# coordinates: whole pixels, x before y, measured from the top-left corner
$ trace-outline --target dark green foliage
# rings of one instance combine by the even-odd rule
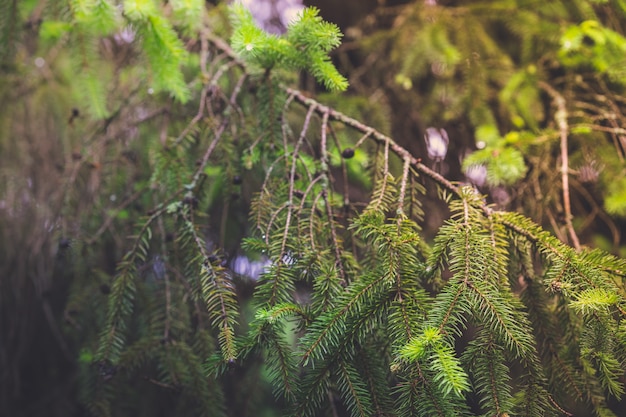
[[[0,189],[48,229],[40,246],[50,251],[50,233],[63,234],[55,250],[69,264],[64,332],[75,339],[75,371],[81,406],[91,416],[162,415],[209,416],[283,414],[301,417],[334,416],[549,416],[577,414],[614,415],[624,392],[626,353],[626,261],[600,250],[562,242],[575,237],[571,213],[565,213],[566,233],[556,237],[524,214],[496,209],[476,188],[452,182],[385,134],[285,86],[302,69],[330,90],[345,90],[348,84],[329,59],[342,37],[337,27],[322,20],[316,8],[306,8],[283,36],[265,34],[241,5],[230,7],[233,50],[210,31],[226,9],[209,9],[199,0],[161,2],[143,1],[73,1],[52,10],[40,36],[45,49],[68,41],[72,50],[49,64],[64,82],[80,71],[74,91],[87,99],[84,113],[60,100],[63,108],[62,123],[45,139],[61,144],[57,163],[40,167],[51,178],[68,178],[59,194],[39,195],[33,205],[8,182]],[[592,111],[579,115],[580,104],[544,81],[548,72],[587,70],[583,58],[588,58],[600,93],[609,95],[600,80],[622,86],[621,73],[613,68],[625,45],[619,31],[593,20],[600,3],[577,1],[571,11],[560,1],[529,10],[525,2],[470,2],[457,7],[409,3],[394,23],[396,33],[362,41],[377,46],[390,36],[399,38],[390,53],[396,85],[406,92],[436,72],[441,81],[432,90],[460,87],[441,120],[452,120],[461,111],[486,148],[465,159],[466,166],[487,164],[487,187],[514,184],[526,175],[536,177],[536,190],[551,182],[560,200],[570,175],[566,164],[559,178],[538,159],[543,151],[552,159],[552,139],[583,136]],[[106,60],[108,49],[132,47],[112,40],[126,24],[133,27],[138,55],[127,61]],[[497,29],[517,36],[521,43],[511,51],[495,41]],[[45,301],[45,265],[37,265],[36,296]],[[240,260],[262,264],[257,274],[235,267]],[[547,64],[536,68],[533,54],[538,43]],[[17,59],[11,50],[0,45],[0,58]],[[6,37],[7,20],[0,16],[0,36]],[[98,267],[113,257],[117,268]],[[485,55],[472,58],[465,54],[475,48]],[[498,113],[491,106],[499,101],[508,103]],[[433,121],[436,110],[422,103]],[[509,13],[523,5],[515,20]],[[35,99],[24,108],[40,108]],[[143,124],[156,117],[158,127]],[[176,100],[153,93],[170,93]]]
[[[19,36],[20,32],[18,27],[21,19],[18,19],[18,13],[17,0],[15,1],[4,1],[0,6],[0,64],[0,71],[4,72],[10,69],[13,63],[13,57],[16,50],[17,36]]]
[[[495,415],[512,414],[513,406],[513,399],[511,395],[511,377],[507,366],[503,348],[493,340],[493,336],[484,329],[470,344],[464,353],[463,359],[468,365],[473,384],[480,398],[481,406],[487,415]]]

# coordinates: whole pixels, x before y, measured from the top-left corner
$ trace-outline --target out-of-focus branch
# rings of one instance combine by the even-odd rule
[[[564,97],[550,85],[544,82],[540,82],[537,84],[553,98],[557,111],[555,115],[555,119],[557,123],[560,135],[561,165],[562,192],[566,227],[568,231],[572,244],[577,251],[581,250],[580,242],[576,233],[573,227],[569,186],[569,171],[568,134],[569,128],[567,119],[568,115]]]

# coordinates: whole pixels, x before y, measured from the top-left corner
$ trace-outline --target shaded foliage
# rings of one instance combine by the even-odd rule
[[[16,415],[251,415],[284,413],[297,416],[617,415],[623,393],[626,353],[624,259],[583,245],[594,237],[578,231],[604,221],[616,252],[620,249],[619,214],[624,151],[619,108],[624,79],[617,67],[624,47],[621,2],[414,2],[394,8],[380,5],[340,47],[341,32],[310,7],[281,36],[264,33],[243,7],[206,6],[202,1],[73,1],[65,3],[7,2],[0,26],[3,42],[1,143],[2,260],[1,386],[0,409]],[[458,162],[442,154],[428,162],[426,149],[393,140],[389,134],[454,124],[450,144]],[[298,70],[329,90],[347,90],[355,97],[327,95],[332,108],[292,88]],[[486,179],[481,189],[450,180],[463,178],[453,168],[485,166]],[[50,369],[36,386],[26,384],[29,366]],[[508,203],[489,204],[499,190],[512,194],[514,184],[518,191]],[[353,62],[363,67],[344,76],[337,70]],[[260,264],[258,274],[236,266]],[[371,124],[348,116],[335,108],[346,109]],[[583,187],[588,182],[599,184],[595,194]]]

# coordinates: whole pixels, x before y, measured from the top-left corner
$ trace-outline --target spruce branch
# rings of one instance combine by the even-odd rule
[[[497,344],[493,336],[488,330],[482,329],[479,333],[478,337],[472,341],[467,349],[463,354],[464,361],[468,362],[475,388],[481,396],[480,401],[482,406],[485,411],[494,415],[505,415],[511,413],[513,406],[513,399],[511,395],[511,379],[502,347]]]
[[[413,168],[418,172],[433,180],[445,189],[456,195],[460,193],[459,188],[440,174],[421,163],[421,158],[416,158],[407,150],[396,143],[393,139],[377,130],[328,106],[326,106],[311,98],[306,96],[301,92],[296,89],[288,87],[282,87],[287,94],[290,100],[296,101],[307,108],[314,107],[315,112],[322,117],[327,113],[329,120],[336,120],[347,126],[349,126],[363,134],[355,146],[356,149],[367,139],[372,138],[377,142],[389,147],[397,156],[403,160],[408,160]],[[235,62],[245,70],[246,65],[232,50],[223,40],[212,35],[207,35],[212,43],[219,49],[225,53]],[[485,205],[484,209],[488,212],[492,210]]]
[[[366,346],[358,352],[355,358],[358,369],[364,381],[368,388],[372,406],[373,414],[382,417],[390,417],[394,415],[390,400],[391,394],[387,381],[387,372],[388,364],[384,360],[386,355],[381,355],[379,346],[373,344],[370,346]]]
[[[346,334],[346,324],[350,317],[364,317],[364,314],[358,314],[363,305],[368,305],[367,301],[374,297],[378,289],[388,281],[387,277],[383,275],[365,281],[356,281],[352,284],[338,308],[322,315],[318,320],[312,324],[306,337],[303,341],[304,349],[301,361],[305,365],[312,360],[324,360],[326,354],[332,350],[340,352],[348,345],[349,339]],[[340,334],[342,341],[339,346],[332,347],[336,342]]]
[[[545,281],[568,311],[574,307],[587,312],[611,309],[621,314],[622,298],[607,300],[604,295],[620,291],[614,279],[626,270],[618,259],[580,250],[570,218],[567,227],[574,250],[556,239],[525,217],[495,210],[469,188],[459,186],[427,167],[390,137],[291,88],[279,86],[287,98],[282,117],[284,162],[289,174],[288,191],[265,180],[261,192],[279,211],[258,218],[275,226],[266,229],[265,237],[267,246],[276,246],[282,258],[285,248],[299,247],[284,236],[295,233],[288,214],[292,209],[298,232],[308,229],[307,250],[320,251],[315,219],[299,220],[313,211],[323,199],[331,229],[326,241],[331,243],[331,249],[317,255],[326,262],[324,272],[330,282],[340,273],[331,266],[334,251],[336,266],[341,266],[339,237],[334,229],[332,202],[325,191],[329,184],[327,134],[331,133],[339,150],[339,142],[333,133],[331,123],[341,124],[362,134],[354,147],[359,148],[369,138],[382,150],[377,155],[377,183],[369,206],[353,223],[354,235],[364,237],[364,252],[372,255],[372,259],[362,264],[375,266],[373,271],[353,278],[335,303],[328,301],[327,292],[316,298],[323,306],[305,329],[300,358],[307,376],[298,410],[310,416],[326,400],[331,384],[339,382],[333,370],[342,369],[343,399],[356,414],[363,413],[357,386],[351,383],[350,369],[363,337],[380,324],[382,310],[388,313],[387,322],[397,340],[391,341],[391,347],[405,346],[429,326],[437,329],[449,343],[464,332],[466,319],[482,326],[489,343],[489,353],[474,351],[477,366],[483,371],[480,393],[488,412],[510,413],[515,402],[532,416],[549,409],[565,412],[547,391],[532,332],[536,319],[528,320],[524,308],[510,288],[511,264],[536,249],[540,252],[547,271]],[[408,246],[419,244],[403,235],[406,200],[410,196],[413,211],[414,180],[418,175],[428,178],[454,198],[450,203],[453,215],[440,230],[427,265],[435,269],[451,269],[453,276],[433,299],[431,308],[420,314],[420,297],[407,288],[406,265],[413,263],[418,281],[430,275],[429,269],[397,248],[401,241]],[[446,403],[446,393],[462,393],[467,389],[458,377],[463,370],[454,363],[454,353],[433,344],[432,365],[418,370],[402,367],[402,378],[409,377],[398,398],[408,401],[397,408],[419,415],[452,415],[451,410],[463,410],[462,405]],[[312,180],[304,164],[310,182],[299,205],[293,205],[296,164],[305,160],[296,156],[313,113],[321,118],[321,175]],[[494,368],[493,361],[507,354],[506,360],[520,361],[527,371],[517,400],[512,399],[509,387],[498,387],[494,380],[507,377],[507,367]],[[568,176],[567,136],[569,129],[565,101],[557,101],[558,122],[561,135],[563,199],[571,218]],[[285,114],[292,103],[299,103],[306,113],[303,129],[295,145],[290,145]],[[614,384],[615,364],[597,355],[593,359],[604,372],[603,385],[618,393],[619,387]],[[569,381],[577,381],[576,368],[558,356],[551,361]],[[391,153],[403,161],[401,176],[396,182],[388,171]],[[563,348],[576,349],[576,343],[556,341],[540,352],[561,352]],[[391,207],[396,208],[395,219],[385,218]],[[571,296],[585,289],[593,290],[576,299]],[[270,192],[279,189],[280,198],[271,199]],[[290,276],[295,277],[302,270],[298,265]],[[514,255],[512,246],[525,255]],[[387,228],[389,220],[396,225],[391,229]],[[588,374],[589,381],[600,380]],[[303,250],[295,256],[305,256]]]
[[[185,228],[192,238],[195,248],[202,258],[202,264],[200,268],[200,275],[202,296],[212,319],[212,323],[219,331],[219,339],[224,360],[228,362],[234,361],[237,355],[236,350],[234,328],[237,324],[236,293],[232,282],[225,271],[211,263],[204,240],[197,233],[192,211],[183,212]]]
[[[133,309],[133,304],[136,292],[135,276],[138,262],[145,262],[148,253],[149,243],[152,237],[151,224],[162,216],[169,209],[164,205],[151,215],[142,225],[137,234],[133,236],[134,240],[132,247],[125,254],[124,259],[120,262],[109,300],[106,323],[100,337],[97,356],[100,361],[108,361],[114,364],[118,361],[125,341],[124,333],[127,327],[127,321]]]
[[[352,416],[359,416],[363,417],[371,415],[372,404],[369,396],[369,392],[363,384],[357,371],[354,367],[343,361],[338,364],[338,368],[334,372],[338,382],[337,385],[340,392],[350,411]]]
[[[283,397],[290,401],[294,400],[297,385],[294,379],[297,372],[292,349],[285,339],[284,322],[291,316],[298,317],[303,320],[309,320],[307,313],[300,307],[292,303],[282,303],[268,309],[262,308],[257,311],[255,318],[250,325],[250,330],[239,352],[239,358],[244,361],[253,351],[259,347],[263,350],[267,359],[266,363],[270,371],[270,377],[273,382],[275,392],[278,397]]]

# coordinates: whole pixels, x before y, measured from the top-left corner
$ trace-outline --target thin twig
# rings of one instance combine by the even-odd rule
[[[572,222],[572,217],[569,183],[569,165],[568,142],[568,134],[569,128],[567,119],[568,115],[566,107],[566,103],[564,97],[550,85],[544,82],[539,82],[538,85],[552,97],[557,108],[555,119],[557,123],[560,135],[561,167],[562,191],[565,219],[565,223],[574,248],[579,252],[581,248],[579,239],[574,229]]]
[[[163,267],[164,271],[163,279],[165,284],[165,317],[163,339],[167,341],[169,338],[171,318],[171,294],[170,281],[167,269],[167,257],[160,262],[164,263]],[[162,256],[166,256],[167,252],[165,227],[163,218],[161,215],[157,220],[157,226],[159,229],[161,239],[161,248]],[[152,196],[156,204],[156,194]]]
[[[307,197],[312,190],[315,185],[323,177],[319,176],[316,176],[318,177],[312,178],[308,181],[309,185],[302,195],[300,204],[298,208],[298,212],[301,213],[303,212],[305,204],[307,201]],[[318,196],[313,201],[311,208],[311,221],[309,221],[310,237],[311,247],[315,252],[315,244],[314,240],[313,227],[314,223],[312,220],[314,210],[316,206]]]
[[[327,112],[330,120],[336,120],[364,134],[382,144],[388,144],[391,151],[403,160],[408,159],[413,167],[420,173],[433,180],[441,186],[457,195],[460,192],[458,187],[438,173],[421,163],[421,158],[416,158],[406,149],[396,143],[393,139],[371,127],[360,122],[334,109],[317,102],[316,100],[307,97],[300,92],[290,88],[285,88],[286,92],[293,95],[295,101],[307,107],[315,105],[315,111],[321,116]]]
[[[313,198],[311,208],[312,206],[309,224],[309,239],[311,243],[311,250],[316,251],[315,239],[314,228],[315,224],[313,221],[313,216],[315,212],[318,202],[322,195],[323,191],[321,191],[316,194],[317,195]],[[310,184],[312,185],[322,177],[318,177]],[[304,197],[301,203],[304,203]]]
[[[204,168],[205,168],[210,156],[221,138],[229,122],[229,115],[225,112],[225,116],[215,133],[215,137],[205,152],[195,173],[194,173],[192,182],[190,188],[193,189],[203,175]],[[240,85],[247,76],[246,74],[241,76],[236,88],[233,91],[230,97],[229,104],[229,109],[236,102],[236,98],[240,91]]]
[[[273,226],[275,221],[280,213],[291,204],[290,203],[289,201],[285,201],[280,207],[274,210],[273,211],[271,216],[267,224],[267,227],[264,233],[265,240],[265,244],[269,246],[269,242],[271,234],[271,229]],[[282,255],[281,253],[281,257],[282,259]]]
[[[341,278],[340,282],[343,287],[347,286],[346,276],[341,261],[341,253],[334,223],[332,208],[328,196],[328,180],[329,168],[327,144],[327,134],[329,118],[329,113],[325,112],[322,116],[321,137],[321,163],[323,172],[323,176],[327,178],[323,184],[322,197],[326,206],[327,216],[331,232],[331,236],[334,248],[335,256],[335,265],[339,270]],[[317,108],[316,106],[312,106],[311,109]]]
[[[311,118],[314,112],[314,107],[311,107],[307,113],[301,132],[300,136],[293,151],[289,182],[288,208],[287,217],[285,221],[285,228],[281,246],[280,257],[281,261],[285,255],[286,248],[292,216],[293,216],[293,209],[294,187],[297,163],[297,160],[299,149],[304,140],[305,136],[310,124]]]
[[[347,165],[345,159],[341,156],[340,161],[342,169],[343,191],[343,200],[344,210],[348,210],[350,204],[349,193],[349,189],[347,169]],[[341,152],[340,143],[331,124],[327,123],[328,129],[338,150]]]
[[[209,89],[209,85],[207,83],[202,89],[199,102],[198,111],[196,115],[193,118],[178,136],[173,144],[177,145],[183,140],[192,128],[194,126],[201,120],[204,115],[204,109],[206,105],[206,101]]]
[[[404,203],[406,192],[407,183],[409,178],[410,161],[407,159],[404,160],[403,172],[401,181],[401,185],[399,197],[397,213],[398,233],[400,232],[401,217],[405,215],[404,210]]]
[[[371,129],[363,135],[356,143],[354,146],[354,150],[355,149],[359,148],[366,139],[372,134],[374,130],[372,129]]]

